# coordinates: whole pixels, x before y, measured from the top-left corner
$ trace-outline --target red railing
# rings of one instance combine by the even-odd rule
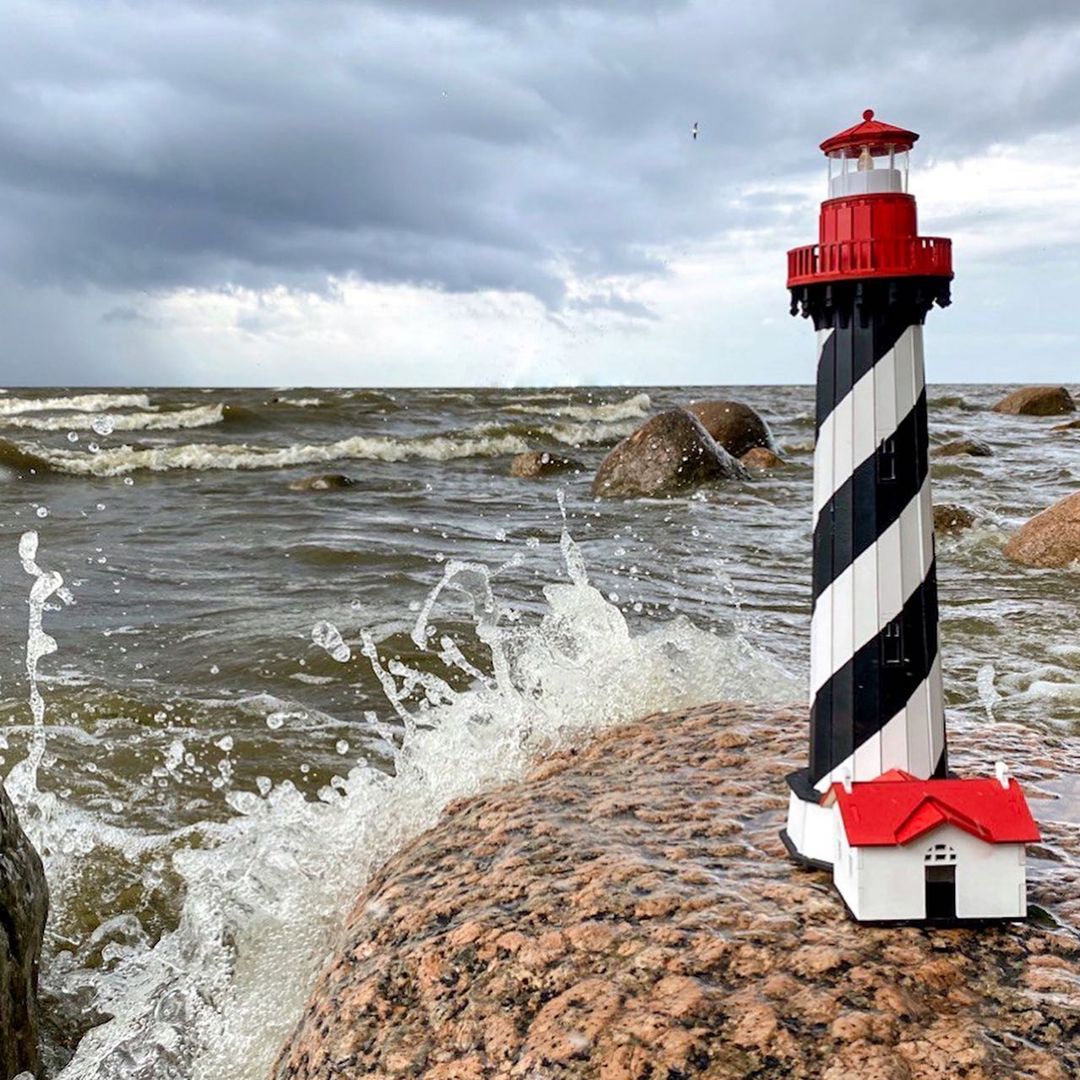
[[[788,286],[851,278],[895,276],[952,276],[951,239],[928,237],[892,237],[872,240],[855,240],[805,246],[788,251]]]

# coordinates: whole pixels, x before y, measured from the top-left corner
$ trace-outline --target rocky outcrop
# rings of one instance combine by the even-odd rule
[[[301,492],[339,490],[353,486],[355,482],[352,478],[340,473],[333,473],[311,476],[297,479],[290,482],[288,486],[289,490]]]
[[[1080,419],[1078,419],[1051,426],[1051,431],[1057,432],[1080,429]]]
[[[580,462],[545,451],[533,451],[516,455],[511,463],[510,476],[522,478],[541,478],[569,471],[581,471],[585,468]]]
[[[985,441],[975,438],[964,438],[951,441],[937,447],[933,452],[935,456],[945,457],[965,455],[979,457],[988,457],[995,456],[992,447]]]
[[[1004,554],[1014,561],[1030,567],[1049,568],[1060,568],[1080,559],[1080,491],[1060,501],[1030,520],[1013,535],[1004,548]]]
[[[783,459],[773,451],[765,447],[754,447],[741,456],[740,461],[747,468],[759,470],[767,470],[783,465]]]
[[[727,704],[658,715],[603,736],[583,750],[554,754],[523,783],[452,805],[438,825],[392,859],[370,883],[346,924],[339,946],[274,1069],[275,1080],[417,1077],[426,1080],[672,1080],[676,1078],[874,1078],[994,1080],[1013,1076],[1058,1078],[1080,1075],[1080,937],[1056,921],[1080,922],[1080,830],[1052,812],[1036,787],[1080,763],[1066,761],[1069,742],[1004,723],[953,735],[951,763],[962,772],[992,773],[995,756],[1008,759],[1028,791],[1044,837],[1030,898],[1054,913],[1041,922],[974,930],[885,929],[851,924],[825,873],[793,867],[779,838],[788,799],[784,776],[804,758],[806,712]]]
[[[684,409],[673,409],[653,417],[612,449],[601,464],[592,485],[593,495],[604,497],[662,496],[692,489],[706,483],[732,478],[748,478],[747,470],[713,439],[694,415]]]
[[[942,504],[933,506],[933,524],[935,533],[942,535],[954,534],[970,527],[974,524],[975,516],[973,512],[964,507],[953,504]]]
[[[715,441],[734,457],[739,458],[754,447],[764,447],[773,451],[777,448],[767,423],[749,406],[739,401],[711,400],[691,403],[687,408],[698,418]]]
[[[1074,412],[1076,406],[1066,387],[1040,386],[1033,386],[1019,389],[1009,394],[993,406],[994,411],[1014,415],[1051,416]]]
[[[5,1080],[22,1072],[39,1073],[37,985],[39,964],[48,904],[48,892],[41,861],[22,830],[14,807],[0,783],[0,1076]]]

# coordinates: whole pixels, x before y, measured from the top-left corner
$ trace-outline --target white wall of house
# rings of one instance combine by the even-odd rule
[[[794,792],[790,792],[787,830],[789,838],[802,856],[827,864],[832,863],[833,859],[837,821],[831,807],[825,807],[802,800]]]
[[[862,920],[925,919],[925,855],[934,844],[947,844],[956,851],[956,918],[1013,918],[1026,916],[1026,853],[1024,844],[989,844],[947,823],[901,847],[851,847],[846,840],[838,807],[834,806],[838,838],[834,866],[834,882],[855,917]]]

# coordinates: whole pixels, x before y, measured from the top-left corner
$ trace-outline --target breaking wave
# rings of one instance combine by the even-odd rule
[[[23,449],[7,443],[13,457],[39,463],[46,470],[72,475],[106,477],[119,476],[142,470],[161,472],[177,470],[260,470],[352,460],[395,462],[417,459],[439,461],[473,457],[489,457],[521,453],[530,448],[523,438],[508,435],[500,437],[454,438],[439,435],[426,438],[354,437],[326,444],[300,444],[284,447],[261,447],[238,444],[190,444],[155,447],[123,446],[100,450],[96,453],[35,447]],[[4,440],[0,440],[0,464],[4,463]]]
[[[10,416],[33,412],[59,411],[63,410],[81,412],[103,412],[111,409],[126,408],[150,409],[150,403],[146,394],[130,394],[92,393],[65,397],[43,398],[32,398],[0,397],[0,416]]]
[[[519,403],[508,406],[506,411],[545,415],[586,422],[591,421],[612,421],[640,419],[647,415],[652,405],[651,399],[648,393],[640,392],[623,401],[596,405],[562,405],[551,402],[535,404]]]
[[[211,426],[223,422],[226,407],[220,403],[161,412],[150,412],[110,413],[107,418],[109,431],[157,431],[178,430]],[[32,415],[15,415],[5,421],[5,427],[45,431],[93,431],[100,425],[100,418],[87,412],[71,415],[66,414],[42,416]]]

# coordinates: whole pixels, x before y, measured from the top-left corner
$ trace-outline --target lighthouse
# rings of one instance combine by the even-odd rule
[[[922,328],[931,307],[949,305],[952,272],[951,240],[919,235],[915,199],[909,191],[909,155],[919,135],[876,119],[868,108],[861,122],[825,140],[820,147],[827,160],[827,196],[820,206],[818,242],[787,253],[791,312],[811,319],[817,334],[816,427],[814,459],[809,764],[788,776],[789,808],[783,842],[796,860],[829,869],[850,911],[860,920],[949,921],[978,918],[1019,918],[1026,912],[1023,845],[1039,836],[1021,791],[1002,764],[994,780],[948,778],[937,598]]]

